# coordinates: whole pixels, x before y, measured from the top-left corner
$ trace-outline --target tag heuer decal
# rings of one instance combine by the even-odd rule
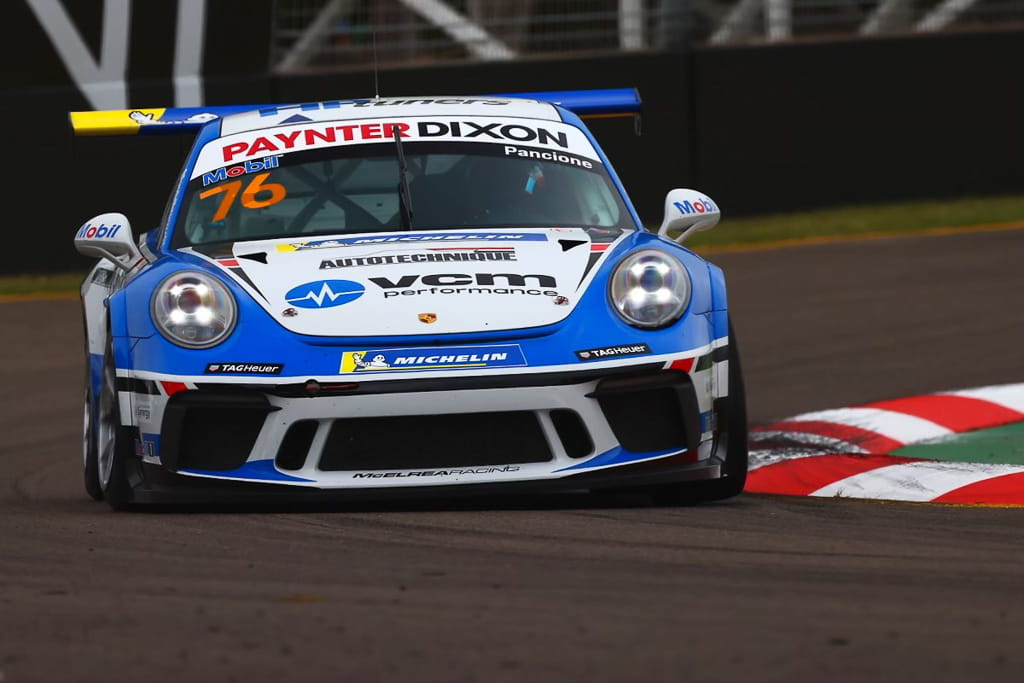
[[[247,374],[270,375],[278,375],[282,372],[284,365],[279,363],[208,363],[205,369],[205,374]]]
[[[648,354],[652,352],[649,346],[645,343],[638,344],[630,344],[606,347],[584,350],[579,350],[575,352],[579,360],[583,361],[604,359],[608,358],[626,356]]]

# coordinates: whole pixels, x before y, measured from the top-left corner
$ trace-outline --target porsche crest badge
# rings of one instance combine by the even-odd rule
[[[422,322],[428,324],[435,322],[437,319],[436,313],[420,313],[417,318]]]

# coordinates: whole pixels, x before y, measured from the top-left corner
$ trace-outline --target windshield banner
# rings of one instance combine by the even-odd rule
[[[396,130],[404,142],[432,141],[443,142],[480,142],[505,145],[507,149],[522,146],[598,160],[597,154],[585,135],[575,127],[561,122],[532,119],[481,117],[398,117],[376,121],[342,122],[334,121],[306,122],[270,130],[265,129],[240,133],[213,140],[202,149],[192,170],[191,179],[227,167],[244,167],[245,163],[290,152],[369,143],[393,143]]]

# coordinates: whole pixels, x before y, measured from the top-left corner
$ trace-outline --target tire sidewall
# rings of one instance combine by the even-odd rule
[[[94,399],[90,358],[87,354],[86,359],[83,405],[83,477],[85,490],[92,499],[98,501],[103,500],[103,489],[100,482],[97,445],[96,440],[96,428],[97,410]]]
[[[735,495],[739,493],[744,487],[748,469],[748,430],[745,389],[736,338],[730,319],[729,329],[728,373],[727,424],[727,451],[724,466],[727,480],[733,481],[729,489],[735,489]]]
[[[716,409],[720,411],[719,422],[715,436],[715,453],[725,448],[725,457],[721,467],[722,474],[721,478],[705,481],[690,481],[658,485],[648,488],[656,504],[665,505],[687,505],[733,498],[741,493],[745,485],[748,466],[748,427],[746,413],[745,385],[743,380],[735,334],[730,319],[728,341],[728,395],[715,401]]]
[[[98,477],[102,486],[104,499],[116,510],[125,509],[133,499],[132,488],[129,482],[128,473],[128,460],[133,457],[134,441],[133,430],[122,425],[120,411],[120,403],[116,385],[116,368],[114,358],[112,337],[108,335],[103,372],[114,372],[113,403],[110,418],[112,422],[112,459],[110,467],[110,475],[107,482],[102,483],[102,476]]]

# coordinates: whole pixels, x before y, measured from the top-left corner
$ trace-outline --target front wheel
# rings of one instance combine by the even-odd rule
[[[128,464],[133,455],[133,443],[132,430],[121,425],[120,409],[116,384],[116,372],[113,353],[112,340],[108,339],[103,365],[101,388],[96,410],[95,433],[95,441],[97,477],[102,496],[115,510],[125,509],[132,499],[132,489],[128,476]]]
[[[745,390],[736,338],[730,320],[729,329],[728,362],[728,395],[723,401],[722,410],[718,411],[720,422],[717,437],[717,450],[725,449],[726,455],[723,467],[724,478],[704,483],[704,500],[717,500],[732,497],[741,493],[745,485],[748,469],[748,429]]]
[[[727,351],[728,373],[728,395],[716,401],[716,417],[718,423],[715,435],[715,454],[725,453],[721,478],[708,481],[661,485],[652,490],[655,501],[661,504],[676,504],[720,500],[740,495],[745,485],[748,468],[748,428],[746,410],[745,390],[736,337],[730,320]]]
[[[100,482],[98,458],[96,439],[96,409],[88,354],[86,360],[85,386],[84,390],[83,443],[83,464],[84,486],[87,493],[94,501],[103,501],[103,489]]]

